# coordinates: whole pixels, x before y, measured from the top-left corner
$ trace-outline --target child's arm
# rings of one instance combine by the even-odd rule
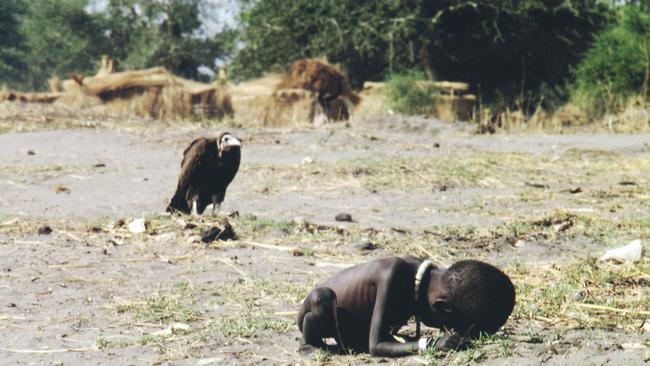
[[[404,285],[404,278],[404,272],[409,270],[405,262],[399,260],[381,275],[382,280],[377,282],[377,286],[376,297],[371,320],[369,336],[369,351],[371,355],[376,356],[396,357],[417,354],[419,350],[424,350],[427,346],[426,341],[408,341],[404,343],[397,342],[390,334],[390,329],[398,319],[396,319],[395,310],[398,306],[400,301],[410,301],[403,298],[404,296],[399,293],[398,289]]]

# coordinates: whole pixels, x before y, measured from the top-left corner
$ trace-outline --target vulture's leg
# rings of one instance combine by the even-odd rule
[[[214,203],[212,209],[212,216],[218,216],[219,212],[220,212],[220,208],[221,204],[219,203]]]
[[[215,216],[219,214],[221,203],[217,201],[219,201],[219,196],[217,195],[213,195],[212,198],[212,204],[213,202],[212,211],[212,216]]]
[[[195,217],[198,217],[199,215],[197,209],[197,200],[193,200],[192,202],[191,215]]]

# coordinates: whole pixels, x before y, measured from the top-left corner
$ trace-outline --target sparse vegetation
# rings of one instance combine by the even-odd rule
[[[486,361],[507,362],[523,356],[536,360],[564,356],[555,349],[610,354],[600,344],[618,347],[640,330],[650,305],[647,300],[648,260],[622,265],[594,261],[607,248],[623,245],[633,239],[650,237],[650,222],[646,216],[650,183],[646,173],[650,164],[642,142],[622,148],[593,144],[589,138],[533,148],[493,149],[482,144],[490,137],[445,132],[442,124],[429,128],[431,121],[398,117],[382,122],[382,129],[371,123],[323,130],[286,130],[246,129],[251,162],[243,165],[222,216],[234,209],[242,210],[227,217],[239,240],[202,243],[199,237],[223,218],[164,215],[155,210],[135,214],[146,219],[146,232],[135,234],[127,228],[133,217],[117,216],[109,206],[98,215],[78,218],[52,209],[31,213],[26,209],[33,201],[11,196],[17,211],[0,214],[0,246],[6,249],[1,274],[9,285],[0,289],[11,297],[14,288],[33,288],[35,304],[57,304],[62,301],[76,312],[52,313],[52,321],[24,316],[32,305],[22,302],[6,307],[0,319],[29,340],[32,327],[42,327],[38,335],[51,340],[63,332],[93,359],[118,355],[153,363],[193,360],[304,362],[296,353],[296,310],[306,294],[329,274],[353,264],[384,256],[408,254],[431,258],[444,266],[462,258],[485,259],[502,267],[513,278],[519,298],[513,316],[501,333],[481,339],[472,349],[444,354],[429,352],[415,357],[425,364],[461,364]],[[140,160],[123,159],[124,168],[107,162],[106,167],[48,158],[46,146],[36,139],[35,156],[19,151],[31,164],[6,160],[0,178],[24,189],[34,182],[62,202],[74,201],[79,192],[70,182],[93,181],[98,174],[114,174],[140,194],[152,182],[141,181],[153,171],[139,170]],[[157,135],[146,125],[122,124],[122,134],[134,133],[148,145],[145,135],[151,135],[157,147],[182,149],[181,141],[199,131],[195,124],[183,132]],[[334,355],[316,354],[310,360],[327,363],[371,363],[377,360],[363,354]],[[301,163],[303,155],[291,156],[311,148],[320,150],[314,161]],[[350,213],[356,222],[339,223],[333,220],[338,211]],[[71,186],[70,194],[58,195],[48,189],[55,186]],[[36,234],[43,225],[52,227],[49,235]],[[268,151],[280,151],[288,157],[266,155]],[[402,332],[412,335],[414,326],[410,323]],[[178,131],[179,124],[168,124],[169,131]],[[438,331],[427,329],[424,334],[436,336]],[[464,138],[474,139],[466,149]],[[586,141],[599,148],[584,148]],[[569,334],[578,340],[568,345]]]
[[[390,75],[386,82],[386,92],[389,105],[395,112],[407,114],[417,114],[432,115],[434,108],[434,102],[433,95],[436,91],[435,87],[421,83],[427,80],[422,73],[413,71],[409,73]]]

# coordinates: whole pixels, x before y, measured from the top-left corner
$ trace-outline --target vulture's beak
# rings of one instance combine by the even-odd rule
[[[241,141],[238,139],[234,137],[231,137],[231,138],[225,141],[224,143],[224,147],[228,148],[231,147],[241,147]]]

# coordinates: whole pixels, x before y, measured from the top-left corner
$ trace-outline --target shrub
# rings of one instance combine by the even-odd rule
[[[433,95],[436,91],[435,87],[425,81],[425,77],[421,72],[413,71],[403,73],[390,75],[386,82],[386,94],[390,108],[397,112],[407,114],[433,114],[434,102]]]
[[[573,73],[575,78],[572,94],[573,100],[591,114],[599,116],[605,113],[621,111],[626,105],[630,98],[641,96],[644,101],[647,95],[650,61],[650,14],[641,11],[633,6],[628,6],[620,12],[618,21],[614,26],[600,33]]]

